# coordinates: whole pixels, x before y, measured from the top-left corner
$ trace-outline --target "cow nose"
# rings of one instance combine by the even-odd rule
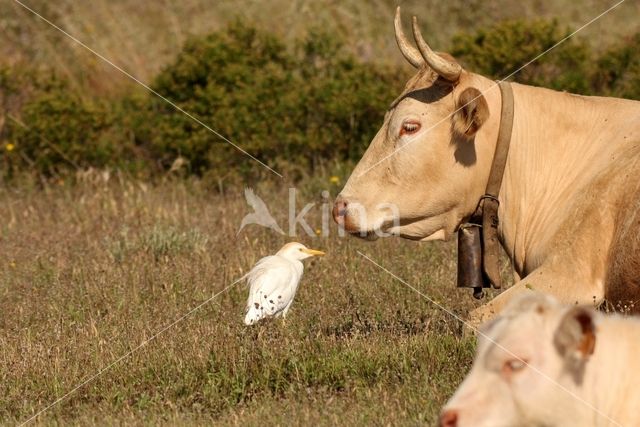
[[[457,424],[458,419],[458,415],[456,410],[448,409],[450,410],[447,410],[443,411],[440,417],[440,424],[439,422],[440,427],[456,427],[458,423]]]
[[[348,206],[347,200],[338,195],[335,201],[332,213],[335,222],[339,224],[343,224],[346,216],[347,210],[347,204]]]

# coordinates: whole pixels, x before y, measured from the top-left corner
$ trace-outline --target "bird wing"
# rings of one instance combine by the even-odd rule
[[[251,324],[263,318],[279,314],[293,300],[297,287],[297,283],[300,279],[300,275],[292,263],[277,256],[269,256],[260,260],[247,276],[250,287],[245,320],[245,324]]]

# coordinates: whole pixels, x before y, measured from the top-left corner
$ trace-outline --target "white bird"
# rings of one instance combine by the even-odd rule
[[[244,324],[251,325],[266,317],[281,317],[285,318],[290,307],[293,302],[300,280],[303,274],[303,265],[301,260],[318,255],[325,255],[322,251],[311,249],[300,243],[294,242],[285,245],[274,255],[261,258],[246,276],[250,287]]]

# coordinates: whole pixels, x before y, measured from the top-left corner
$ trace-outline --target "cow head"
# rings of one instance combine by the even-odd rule
[[[487,78],[465,71],[450,55],[434,53],[421,36],[415,16],[413,20],[413,32],[417,47],[412,46],[403,33],[398,7],[394,23],[397,43],[404,57],[419,71],[410,79],[401,95],[393,102],[385,116],[383,124],[348,180],[334,205],[334,219],[351,233],[372,236],[379,231],[419,240],[446,238],[456,231],[460,223],[474,211],[485,188],[495,145],[497,125],[490,115],[489,101],[500,102],[498,90],[486,90],[496,86]]]
[[[497,318],[485,326],[479,340],[476,358],[472,370],[442,411],[440,425],[444,427],[486,426],[585,425],[583,415],[590,419],[597,415],[578,398],[586,369],[596,345],[596,323],[598,314],[591,308],[575,306],[567,308],[550,297],[532,291],[529,295],[515,299]]]

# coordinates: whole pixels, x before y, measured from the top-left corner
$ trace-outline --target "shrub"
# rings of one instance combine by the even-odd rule
[[[5,94],[0,112],[0,146],[4,151],[1,176],[6,177],[17,171],[25,169],[47,176],[64,174],[69,170],[73,171],[93,167],[99,168],[116,167],[125,169],[140,168],[140,163],[149,162],[139,150],[135,151],[132,129],[137,125],[136,112],[141,106],[140,98],[133,96],[102,103],[84,97],[69,87],[68,81],[54,74],[41,73],[28,69],[17,68],[13,70],[0,70],[0,91]]]
[[[561,29],[556,21],[527,21],[518,20],[514,21],[505,21],[471,34],[461,33],[454,37],[451,53],[464,63],[471,70],[497,79],[506,77],[560,41],[571,32],[567,29]],[[589,49],[585,44],[572,37],[531,63],[513,76],[513,81],[583,94],[589,92]]]
[[[109,124],[105,112],[93,105],[84,102],[63,85],[56,85],[39,92],[32,101],[27,103],[22,111],[21,123],[25,126],[16,126],[13,133],[17,145],[24,155],[31,159],[37,169],[46,173],[54,173],[63,163],[73,167],[88,166],[104,166],[113,155],[113,144],[106,141],[100,141],[100,135]]]
[[[19,77],[7,78],[4,86],[10,88],[21,82],[21,89],[13,92],[15,100],[11,104],[19,104],[19,108],[9,105],[4,107],[1,115],[5,117],[4,139],[11,145],[11,152],[5,152],[5,175],[13,171],[26,168],[47,176],[63,173],[67,170],[73,170],[91,167],[123,166],[130,158],[124,153],[131,148],[123,143],[122,122],[118,103],[102,104],[85,99],[69,88],[67,81],[54,75],[44,75],[31,72],[28,80]]]
[[[340,42],[324,33],[312,31],[300,47],[303,57],[299,66],[303,88],[297,101],[300,109],[304,114],[301,118],[307,129],[307,134],[312,137],[302,143],[301,150],[308,149],[318,158],[329,159],[345,159],[358,160],[382,123],[383,116],[389,105],[405,82],[399,71],[361,62],[350,56],[340,53],[344,51]]]
[[[594,89],[597,93],[626,98],[640,100],[640,57],[637,52],[640,52],[640,32],[634,36],[624,40],[604,53],[597,62],[597,67],[593,77],[593,85]]]
[[[295,180],[319,170],[329,163],[358,160],[380,126],[389,102],[397,95],[406,77],[397,70],[362,61],[351,55],[336,36],[317,29],[288,47],[276,37],[236,22],[222,31],[188,41],[177,58],[156,77],[152,84],[154,90],[249,153]],[[74,90],[64,78],[19,66],[0,68],[0,179],[20,170],[30,170],[43,175],[57,175],[70,169],[114,167],[151,175],[168,170],[181,170],[223,182],[270,175],[267,171],[221,138],[155,95],[136,93],[100,102]],[[640,33],[607,51],[595,61],[587,46],[574,38],[569,39],[516,74],[513,79],[519,82],[574,92],[640,98],[640,59],[635,54],[640,48]],[[461,33],[454,38],[451,52],[470,70],[496,79],[508,75],[563,39],[570,32],[552,21],[506,21],[470,34]]]
[[[393,96],[392,74],[363,63],[344,53],[339,42],[333,37],[314,30],[290,52],[278,39],[237,22],[224,31],[189,41],[176,61],[165,69],[154,82],[154,89],[253,155],[278,169],[287,166],[307,168],[325,159],[358,157],[381,123],[386,104]],[[155,98],[150,100],[149,109],[154,117],[146,128],[138,130],[138,138],[166,168],[180,155],[188,160],[192,173],[213,175],[219,178],[235,174],[243,175],[261,173],[263,169],[220,138],[162,100]]]
[[[18,166],[19,156],[15,149],[15,142],[11,136],[11,125],[19,115],[23,105],[33,88],[30,82],[33,81],[33,73],[29,70],[24,70],[19,67],[0,67],[0,178],[4,178],[11,175]]]

